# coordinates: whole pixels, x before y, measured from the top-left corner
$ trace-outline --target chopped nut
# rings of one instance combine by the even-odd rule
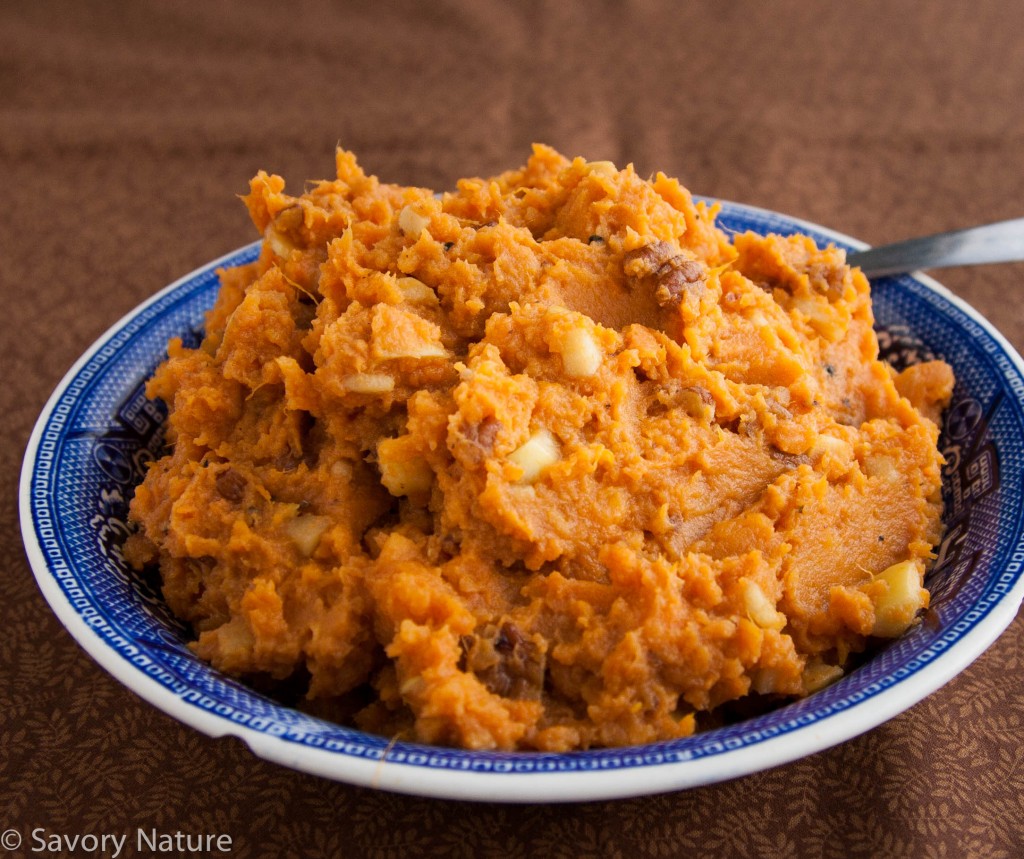
[[[449,444],[449,448],[456,459],[465,464],[475,466],[480,464],[493,455],[493,447],[501,426],[495,417],[488,416],[477,423],[470,423],[453,429]]]
[[[476,634],[463,636],[460,643],[464,652],[465,669],[473,673],[493,694],[512,699],[536,699],[540,697],[544,676],[545,660],[537,645],[512,622],[504,622],[500,628],[490,623]]]
[[[331,524],[331,519],[326,516],[306,514],[298,516],[286,523],[285,529],[289,537],[304,557],[310,557],[314,552],[319,544],[321,538]]]
[[[217,491],[225,500],[237,504],[243,500],[247,484],[246,479],[231,467],[217,475],[215,482]]]
[[[709,420],[714,417],[716,406],[715,399],[709,390],[702,386],[684,386],[678,379],[668,379],[654,394],[654,399],[649,407],[652,413],[661,413],[669,409],[680,408],[690,417],[699,420]]]
[[[802,465],[810,464],[810,458],[804,454],[798,454],[788,453],[772,446],[768,451],[770,457],[775,461],[781,463],[786,469],[794,469]]]
[[[386,374],[361,373],[347,376],[343,381],[345,389],[353,393],[371,394],[391,392],[395,386],[394,378]]]
[[[765,404],[769,412],[773,415],[782,420],[793,420],[793,414],[786,404],[790,401],[789,392],[784,388],[765,397]]]
[[[919,610],[925,606],[927,592],[922,589],[922,570],[917,562],[909,560],[892,565],[878,575],[877,580],[884,582],[885,588],[877,597],[875,603],[875,623],[871,633],[876,636],[894,638],[904,633],[912,623]]]
[[[559,450],[557,442],[547,429],[541,429],[533,434],[526,442],[509,455],[508,460],[522,470],[522,475],[519,480],[520,483],[534,483],[546,468],[559,460]]]
[[[707,278],[707,268],[699,261],[688,257],[665,241],[657,241],[628,252],[623,256],[623,271],[631,287],[635,288],[643,284],[650,284],[653,289],[656,301],[663,307],[670,307],[680,304],[686,292],[702,288]]]
[[[440,540],[440,550],[448,556],[453,557],[458,554],[463,538],[461,530],[456,528],[452,532],[444,534]]]
[[[406,205],[401,211],[398,218],[398,224],[400,229],[407,235],[413,237],[418,237],[425,228],[429,225],[430,221],[429,217],[416,212],[412,205]]]
[[[687,291],[703,286],[707,276],[707,271],[704,265],[697,261],[680,256],[676,256],[662,264],[655,275],[657,286],[655,290],[655,298],[660,306],[665,307],[678,305]]]
[[[713,418],[715,411],[715,401],[711,393],[706,388],[699,386],[689,386],[679,391],[679,404],[689,416],[698,419],[708,419]]]
[[[847,276],[846,261],[846,250],[838,247],[839,259],[835,262],[824,263],[820,262],[811,263],[807,269],[808,278],[813,289],[825,295],[830,302],[835,301],[842,297]]]
[[[663,241],[657,241],[630,251],[623,256],[623,270],[629,279],[637,281],[641,280],[656,273],[662,264],[676,254],[670,243]]]

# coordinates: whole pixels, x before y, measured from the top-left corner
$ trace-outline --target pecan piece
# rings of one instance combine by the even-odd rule
[[[544,657],[535,643],[530,639],[513,623],[507,621],[500,626],[489,624],[475,635],[462,637],[461,643],[465,656],[465,669],[472,672],[493,693],[505,698],[537,700],[540,696],[544,677]]]
[[[700,262],[680,256],[676,256],[661,265],[655,275],[656,286],[655,297],[659,305],[663,307],[678,305],[687,291],[702,287],[707,277],[706,269]]]
[[[472,466],[480,465],[493,454],[494,443],[501,428],[500,422],[492,416],[488,416],[478,423],[473,423],[462,426],[455,436],[451,443],[452,455],[465,464]]]
[[[665,307],[678,305],[686,292],[702,287],[707,277],[707,269],[702,263],[676,251],[669,242],[657,241],[628,252],[623,257],[623,271],[631,289],[649,283],[659,305]]]
[[[644,279],[655,274],[663,264],[676,254],[670,243],[663,241],[657,241],[628,252],[623,256],[623,270],[631,284],[635,285]]]
[[[807,274],[812,287],[815,291],[823,294],[833,303],[842,297],[848,276],[848,269],[844,263],[835,263],[830,260],[826,262],[815,262],[808,265]]]
[[[700,385],[684,386],[678,379],[670,379],[654,391],[648,410],[650,414],[661,414],[671,409],[680,408],[691,417],[700,420],[713,420],[716,408],[716,401],[708,389]]]
[[[234,469],[229,468],[216,476],[215,485],[218,493],[226,500],[237,505],[243,500],[247,483],[246,479]]]

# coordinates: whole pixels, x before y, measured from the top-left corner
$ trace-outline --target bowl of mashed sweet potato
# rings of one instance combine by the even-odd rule
[[[72,371],[41,418],[22,472],[26,540],[44,594],[90,653],[150,700],[208,733],[239,733],[262,756],[338,779],[431,795],[517,799],[594,798],[689,786],[752,771],[845,739],[900,711],[948,679],[1004,629],[1021,601],[1018,455],[1023,418],[1020,358],[983,319],[925,277],[890,278],[873,286],[845,260],[851,240],[771,213],[694,197],[676,181],[536,147],[523,166],[488,179],[463,179],[447,194],[380,182],[339,149],[334,177],[291,196],[279,177],[259,172],[244,200],[261,241],[180,281],[114,328]],[[74,516],[96,559],[67,577]],[[85,439],[72,428],[103,401],[107,428]]]

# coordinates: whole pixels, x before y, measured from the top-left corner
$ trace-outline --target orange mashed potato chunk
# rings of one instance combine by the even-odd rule
[[[131,505],[139,531],[125,548],[134,565],[159,562],[167,602],[195,631],[194,652],[223,672],[287,689],[313,711],[384,735],[475,749],[561,750],[643,743],[688,735],[721,705],[754,694],[767,702],[810,693],[837,678],[871,639],[904,633],[929,601],[921,582],[942,526],[937,422],[954,385],[950,367],[936,360],[897,374],[879,360],[868,283],[837,248],[820,249],[806,236],[727,235],[714,224],[715,212],[672,179],[563,156],[537,145],[525,166],[490,179],[464,179],[452,194],[380,183],[339,150],[335,178],[290,197],[280,177],[258,173],[245,200],[264,243],[257,262],[220,272],[221,288],[199,349],[173,342],[147,390],[169,406],[168,454],[152,464]]]

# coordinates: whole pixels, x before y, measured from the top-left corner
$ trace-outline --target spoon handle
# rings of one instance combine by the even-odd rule
[[[991,224],[928,236],[848,254],[848,264],[860,267],[866,276],[870,278],[918,270],[954,266],[1019,261],[1024,260],[1024,217]]]

